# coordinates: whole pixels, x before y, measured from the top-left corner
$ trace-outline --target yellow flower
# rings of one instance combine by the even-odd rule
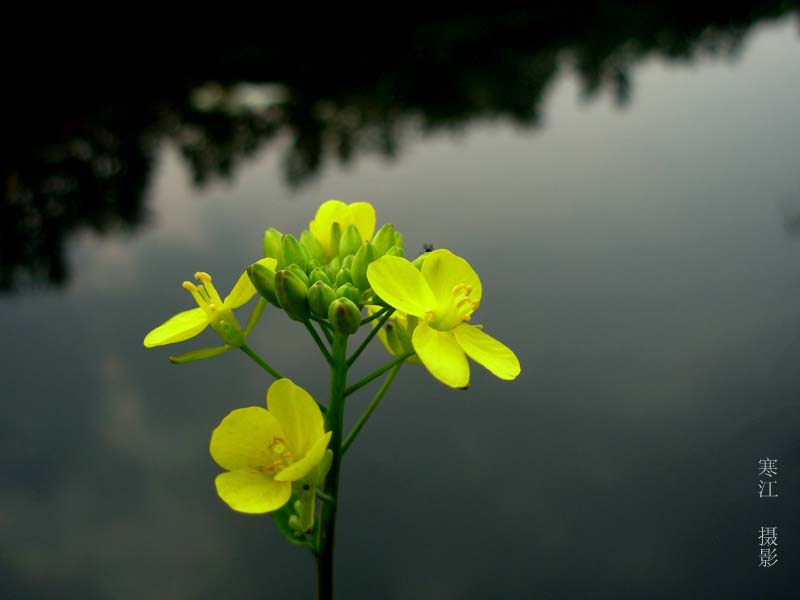
[[[420,272],[405,258],[384,256],[369,265],[367,274],[370,285],[380,298],[394,308],[419,319],[411,338],[414,350],[421,361],[434,377],[451,387],[462,388],[469,386],[470,370],[465,354],[503,380],[515,379],[520,372],[519,360],[509,348],[482,331],[481,327],[467,324],[480,302],[482,291],[480,279],[467,261],[444,249],[428,253]]]
[[[314,218],[309,225],[309,231],[322,247],[328,257],[332,255],[332,228],[334,223],[338,223],[342,235],[350,224],[354,225],[358,231],[363,241],[372,238],[376,222],[375,210],[368,202],[356,202],[348,205],[338,200],[328,200],[321,205]]]
[[[144,340],[144,346],[149,348],[184,341],[197,335],[210,325],[227,342],[219,322],[224,321],[236,331],[241,332],[232,310],[245,304],[257,293],[246,272],[242,274],[228,296],[223,301],[212,283],[211,278],[207,273],[199,272],[194,275],[201,285],[195,285],[187,281],[182,286],[189,291],[197,303],[199,307],[179,313],[148,333]],[[275,269],[276,259],[266,258],[257,262],[271,269]]]
[[[274,381],[267,392],[267,409],[255,406],[235,410],[228,414],[213,432],[210,443],[210,453],[216,463],[227,471],[216,477],[215,483],[219,497],[236,511],[253,514],[274,511],[283,506],[291,497],[293,482],[305,478],[322,460],[332,433],[325,432],[323,417],[314,399],[302,388],[285,378]]]

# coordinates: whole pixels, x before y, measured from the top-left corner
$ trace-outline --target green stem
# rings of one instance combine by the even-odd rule
[[[352,355],[348,358],[347,363],[348,367],[352,365],[380,330],[388,319],[389,319],[394,311],[394,308],[387,310],[381,317],[381,319],[376,326],[374,326],[366,338]]]
[[[396,364],[383,383],[367,408],[355,425],[342,444],[341,452],[344,455],[349,447],[374,411],[389,388],[395,378],[403,363]]]
[[[345,391],[345,396],[348,396],[362,387],[363,387],[393,367],[403,362],[408,358],[414,355],[414,352],[408,352],[396,358],[378,369],[349,387]]]
[[[339,480],[342,454],[341,450],[345,393],[348,367],[346,363],[347,347],[347,336],[336,332],[333,339],[330,390],[330,397],[327,414],[327,423],[332,433],[328,447],[333,451],[333,460],[326,479],[323,493],[331,500],[322,504],[319,526],[319,538],[316,546],[317,600],[333,600],[333,564],[335,528]]]
[[[390,307],[385,307],[377,312],[361,320],[361,325],[365,324],[383,316],[385,312],[390,310],[393,311],[394,309]]]
[[[329,365],[333,365],[333,360],[330,354],[313,326],[309,320],[305,320],[304,324],[307,329],[316,343],[323,355],[326,361]]]
[[[283,376],[263,359],[259,356],[250,348],[245,344],[241,345],[241,350],[246,354],[260,366],[271,375],[276,379],[280,379],[284,377]]]
[[[331,345],[333,341],[333,330],[330,324],[326,321],[314,315],[310,315],[310,319],[316,322],[320,325],[320,328],[328,341]]]

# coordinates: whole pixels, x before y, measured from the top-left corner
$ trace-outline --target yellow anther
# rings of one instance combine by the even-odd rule
[[[195,278],[205,284],[207,284],[211,282],[211,278],[209,274],[204,272],[196,272],[194,276]]]
[[[465,295],[469,296],[472,292],[473,288],[471,285],[465,285]]]
[[[191,292],[195,292],[197,291],[197,287],[192,283],[188,281],[184,281],[182,284],[182,287],[187,290]]]
[[[457,295],[468,286],[464,285],[466,284],[460,283],[453,287],[452,292],[451,290],[451,295],[455,296]]]
[[[291,452],[287,451],[282,454],[281,455],[282,458],[287,459],[287,460],[292,458],[292,456]]]

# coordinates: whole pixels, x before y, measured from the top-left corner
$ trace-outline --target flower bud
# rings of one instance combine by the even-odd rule
[[[347,335],[351,335],[359,330],[361,319],[361,313],[357,306],[348,298],[342,297],[335,300],[331,304],[329,309],[328,318],[331,323],[338,332]]]
[[[399,355],[410,352],[414,352],[413,346],[407,323],[404,325],[401,319],[394,319],[390,318],[384,327],[386,336],[387,344],[391,349],[392,354]]]
[[[309,278],[306,274],[300,267],[300,266],[295,263],[288,266],[286,269],[290,271],[308,287],[310,284]]]
[[[264,256],[268,258],[274,258],[280,262],[281,248],[281,242],[283,235],[281,232],[274,228],[270,228],[265,231],[263,238],[263,244]]]
[[[338,222],[333,222],[331,226],[330,244],[329,257],[337,257],[339,253],[340,241],[343,235],[342,231],[341,226]]]
[[[331,282],[328,277],[324,270],[320,268],[316,268],[311,271],[309,278],[309,283],[312,284],[318,281],[322,281],[326,284],[330,285]]]
[[[398,231],[399,232],[394,232],[394,245],[398,246],[403,249],[403,237],[402,233]]]
[[[289,317],[296,321],[305,322],[308,318],[310,314],[307,297],[308,297],[308,289],[302,281],[290,271],[285,269],[278,271],[275,275],[275,285],[277,296],[281,306],[286,312]]]
[[[338,273],[342,265],[341,260],[338,256],[332,259],[324,268],[330,282],[335,282]]]
[[[294,514],[289,517],[288,522],[289,526],[293,531],[295,535],[299,537],[303,535],[302,527],[299,515]]]
[[[350,269],[346,267],[342,267],[336,275],[335,284],[337,288],[343,285],[352,283],[352,277],[351,279]]]
[[[401,247],[397,245],[393,245],[386,253],[385,255],[387,256],[391,256],[404,257],[404,253],[402,247]]]
[[[338,255],[342,258],[355,253],[358,249],[362,242],[361,236],[356,226],[350,223],[343,233],[339,244]]]
[[[411,262],[414,267],[418,270],[421,270],[423,264],[428,254],[427,252],[424,252]]]
[[[350,299],[354,304],[359,305],[361,301],[361,293],[359,289],[349,283],[345,283],[336,289],[336,297],[340,298],[344,297]]]
[[[309,287],[308,296],[308,301],[311,312],[315,315],[321,318],[327,318],[330,305],[336,298],[336,291],[323,281],[317,281]]]
[[[235,348],[240,348],[245,342],[245,336],[235,319],[231,321],[221,319],[218,323],[218,331],[226,345]]]
[[[380,228],[373,238],[372,243],[376,258],[383,256],[394,243],[394,229],[393,225],[387,223]]]
[[[305,250],[294,236],[290,234],[283,235],[281,246],[282,260],[278,262],[280,267],[285,268],[293,264],[298,265],[303,272],[305,272],[309,256]]]
[[[354,255],[351,254],[346,256],[342,259],[342,268],[344,268],[351,269],[352,263],[353,263]]]
[[[276,307],[281,308],[280,302],[278,300],[275,285],[275,274],[273,270],[259,263],[254,263],[247,268],[247,273],[251,282],[260,295]]]
[[[366,274],[368,265],[375,260],[375,255],[371,242],[365,241],[356,253],[354,257],[351,269],[351,277],[353,284],[361,290],[365,290],[370,287]]]
[[[324,249],[312,234],[308,230],[304,230],[300,236],[300,243],[307,252],[310,257],[321,263],[327,262],[327,258]]]

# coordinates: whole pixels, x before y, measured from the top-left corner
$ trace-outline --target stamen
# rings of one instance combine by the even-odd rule
[[[186,281],[182,285],[183,288],[190,292],[197,304],[201,307],[205,304],[205,302],[200,292],[202,290],[190,282]]]
[[[203,287],[206,291],[210,301],[220,305],[223,304],[222,300],[212,283],[211,277],[208,273],[202,272],[195,273],[195,278],[203,283]]]

